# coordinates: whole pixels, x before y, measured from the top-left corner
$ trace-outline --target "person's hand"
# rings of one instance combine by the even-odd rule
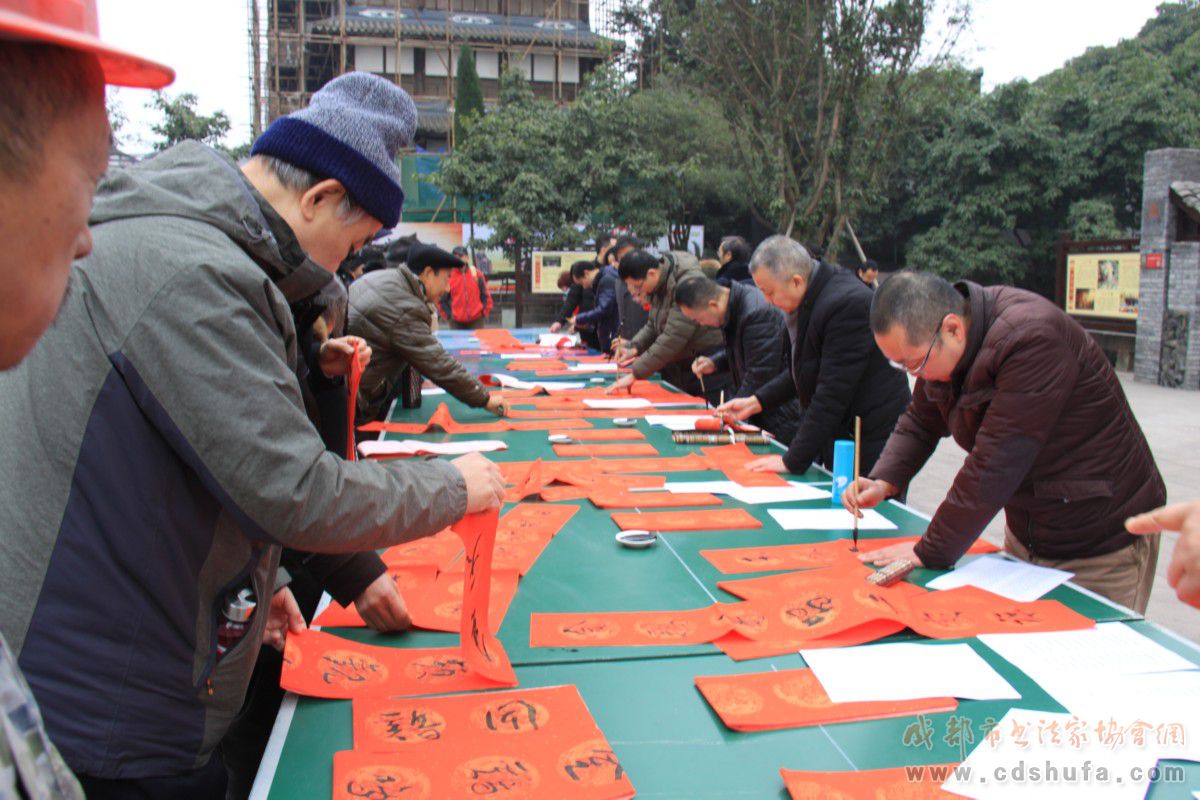
[[[449,462],[458,469],[464,480],[467,490],[467,504],[466,513],[475,513],[497,508],[502,504],[505,485],[498,466],[479,453],[470,453]]]
[[[318,357],[318,364],[322,372],[329,378],[348,375],[351,354],[357,349],[361,367],[365,369],[371,358],[372,351],[363,338],[354,336],[346,336],[327,340],[321,346]]]
[[[917,567],[924,566],[915,553],[915,542],[904,542],[858,554],[859,561],[877,566],[885,566],[896,561],[905,560],[912,562]]]
[[[747,462],[746,466],[749,471],[756,472],[788,472],[781,455],[769,455]]]
[[[896,495],[898,492],[896,487],[885,481],[860,477],[856,483],[850,482],[843,491],[841,497],[843,505],[847,510],[861,518],[861,509],[872,508],[878,505],[889,497]]]
[[[609,386],[606,390],[605,394],[615,394],[624,390],[631,393],[631,388],[636,379],[631,372],[620,377]]]
[[[289,588],[285,587],[274,593],[269,606],[267,621],[263,631],[263,644],[270,646],[279,651],[283,650],[287,633],[301,633],[308,627]]]
[[[762,406],[757,397],[752,395],[748,397],[735,398],[721,405],[716,409],[723,417],[727,414],[737,421],[743,421],[754,415],[762,412]]]
[[[365,623],[372,629],[382,632],[398,632],[408,629],[411,625],[411,620],[402,596],[391,575],[385,572],[373,581],[354,601],[354,605]]]
[[[616,336],[612,341],[610,347],[610,352],[615,353],[620,349],[627,346],[628,342],[624,339]]]
[[[624,366],[630,363],[636,359],[638,352],[636,348],[628,345],[622,345],[614,348],[614,359],[620,365]]]
[[[486,406],[486,410],[498,416],[506,416],[510,410],[509,403],[506,401],[501,392],[492,392],[489,396]]]
[[[699,378],[701,376],[716,373],[716,368],[715,363],[708,356],[698,356],[692,363],[691,368],[692,372]]]
[[[562,329],[562,323],[556,322],[550,326],[549,331],[551,333],[559,333]]]
[[[1126,530],[1136,534],[1150,534],[1162,531],[1178,531],[1181,535],[1175,545],[1173,555],[1167,571],[1168,584],[1175,590],[1179,600],[1200,609],[1200,500],[1162,507],[1126,520]]]

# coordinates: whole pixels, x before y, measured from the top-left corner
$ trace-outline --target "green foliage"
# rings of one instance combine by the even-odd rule
[[[567,121],[565,113],[547,101],[535,99],[526,79],[514,70],[505,70],[501,76],[501,104],[496,111],[473,120],[464,142],[446,159],[432,180],[442,191],[480,201],[477,218],[495,229],[490,245],[506,245],[520,249],[560,247],[576,243],[581,239],[574,226],[582,206],[581,188],[572,180],[573,166],[563,148]]]
[[[454,127],[454,141],[456,146],[464,142],[470,125],[475,118],[483,115],[484,111],[483,93],[471,48],[464,43],[459,57],[456,81]]]
[[[444,192],[457,194],[476,203],[476,218],[496,231],[492,244],[519,243],[522,248],[569,247],[620,224],[650,239],[668,233],[668,222],[686,225],[710,213],[732,215],[742,210],[747,189],[731,158],[732,134],[715,103],[690,89],[665,86],[646,92],[635,92],[616,67],[600,67],[590,74],[575,103],[564,109],[534,97],[527,81],[516,71],[506,71],[501,78],[501,103],[496,110],[473,122],[464,141],[444,163],[433,180]]]
[[[903,106],[904,85],[920,51],[930,7],[929,0],[898,0],[882,5],[869,0],[755,0],[696,0],[693,9],[679,13],[686,77],[724,109],[737,138],[736,157],[755,191],[753,199],[758,213],[780,232],[836,246],[852,216],[886,184],[899,127],[896,123]]]
[[[1123,233],[1112,204],[1102,199],[1081,199],[1071,204],[1066,217],[1066,229],[1074,240],[1111,239],[1122,237]]]
[[[870,249],[906,265],[934,270],[949,276],[1015,283],[1048,294],[1054,285],[1053,241],[1061,232],[1079,238],[1120,238],[1139,225],[1144,153],[1155,148],[1200,146],[1200,106],[1195,102],[1194,87],[1200,79],[1200,2],[1163,3],[1138,36],[1111,47],[1096,47],[1035,82],[1016,81],[982,94],[965,83],[960,68],[914,73],[916,109],[925,119],[925,133],[902,140],[894,173],[876,207],[867,211],[860,227]]]
[[[162,139],[154,145],[156,151],[164,150],[186,140],[197,140],[217,148],[231,127],[229,117],[220,109],[211,115],[202,115],[196,110],[197,98],[193,93],[182,93],[173,99],[161,92],[156,92],[149,106],[162,114],[162,121],[150,127]]]

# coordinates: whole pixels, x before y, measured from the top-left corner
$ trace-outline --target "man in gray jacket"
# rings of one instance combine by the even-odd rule
[[[723,338],[718,330],[700,325],[685,316],[674,301],[675,287],[692,276],[703,277],[695,256],[685,252],[670,252],[658,257],[645,250],[633,250],[620,260],[619,276],[632,294],[650,299],[651,306],[647,322],[626,346],[617,350],[616,357],[621,367],[628,366],[632,372],[613,383],[609,391],[615,393],[628,386],[636,379],[646,379],[657,372],[667,381],[683,391],[696,395],[703,393],[708,401],[715,404],[724,390],[732,389],[729,371],[719,371],[705,380],[703,388],[690,368],[696,356],[713,354],[722,348]]]
[[[243,168],[199,143],[185,143],[101,183],[91,219],[94,252],[74,267],[58,322],[24,364],[0,377],[0,580],[5,590],[0,623],[42,708],[48,730],[90,797],[134,796],[224,798],[225,774],[216,747],[241,702],[262,640],[281,646],[285,630],[303,625],[288,592],[275,592],[280,546],[334,554],[387,546],[437,532],[467,513],[498,505],[503,488],[497,468],[482,458],[410,463],[346,462],[326,450],[304,411],[297,376],[296,333],[288,304],[320,289],[347,254],[360,248],[384,224],[395,224],[403,201],[394,154],[412,138],[416,109],[407,94],[379,77],[351,73],[327,84],[304,110],[276,121],[258,141]],[[243,636],[218,652],[217,632],[228,596],[246,587],[260,600]]]
[[[409,249],[405,264],[368,274],[350,285],[348,332],[365,340],[372,350],[371,362],[363,372],[358,399],[358,418],[364,422],[384,418],[401,388],[401,376],[409,365],[460,400],[473,407],[483,407],[502,416],[506,408],[501,393],[492,393],[456,359],[444,349],[433,332],[433,307],[447,291],[451,271],[465,265],[458,257],[432,245],[417,243]]]

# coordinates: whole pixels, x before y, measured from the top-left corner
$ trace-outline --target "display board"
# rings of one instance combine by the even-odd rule
[[[1065,309],[1070,315],[1128,320],[1137,320],[1140,277],[1140,252],[1109,252],[1105,253],[1072,253],[1067,255]]]

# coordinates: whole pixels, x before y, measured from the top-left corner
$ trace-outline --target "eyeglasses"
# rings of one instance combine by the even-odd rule
[[[925,355],[919,365],[915,368],[910,368],[904,364],[893,360],[888,360],[889,365],[897,370],[905,372],[915,377],[919,375],[925,368],[931,356],[934,345],[939,341],[940,331],[944,322],[945,316],[939,322],[933,334],[933,338]]]

